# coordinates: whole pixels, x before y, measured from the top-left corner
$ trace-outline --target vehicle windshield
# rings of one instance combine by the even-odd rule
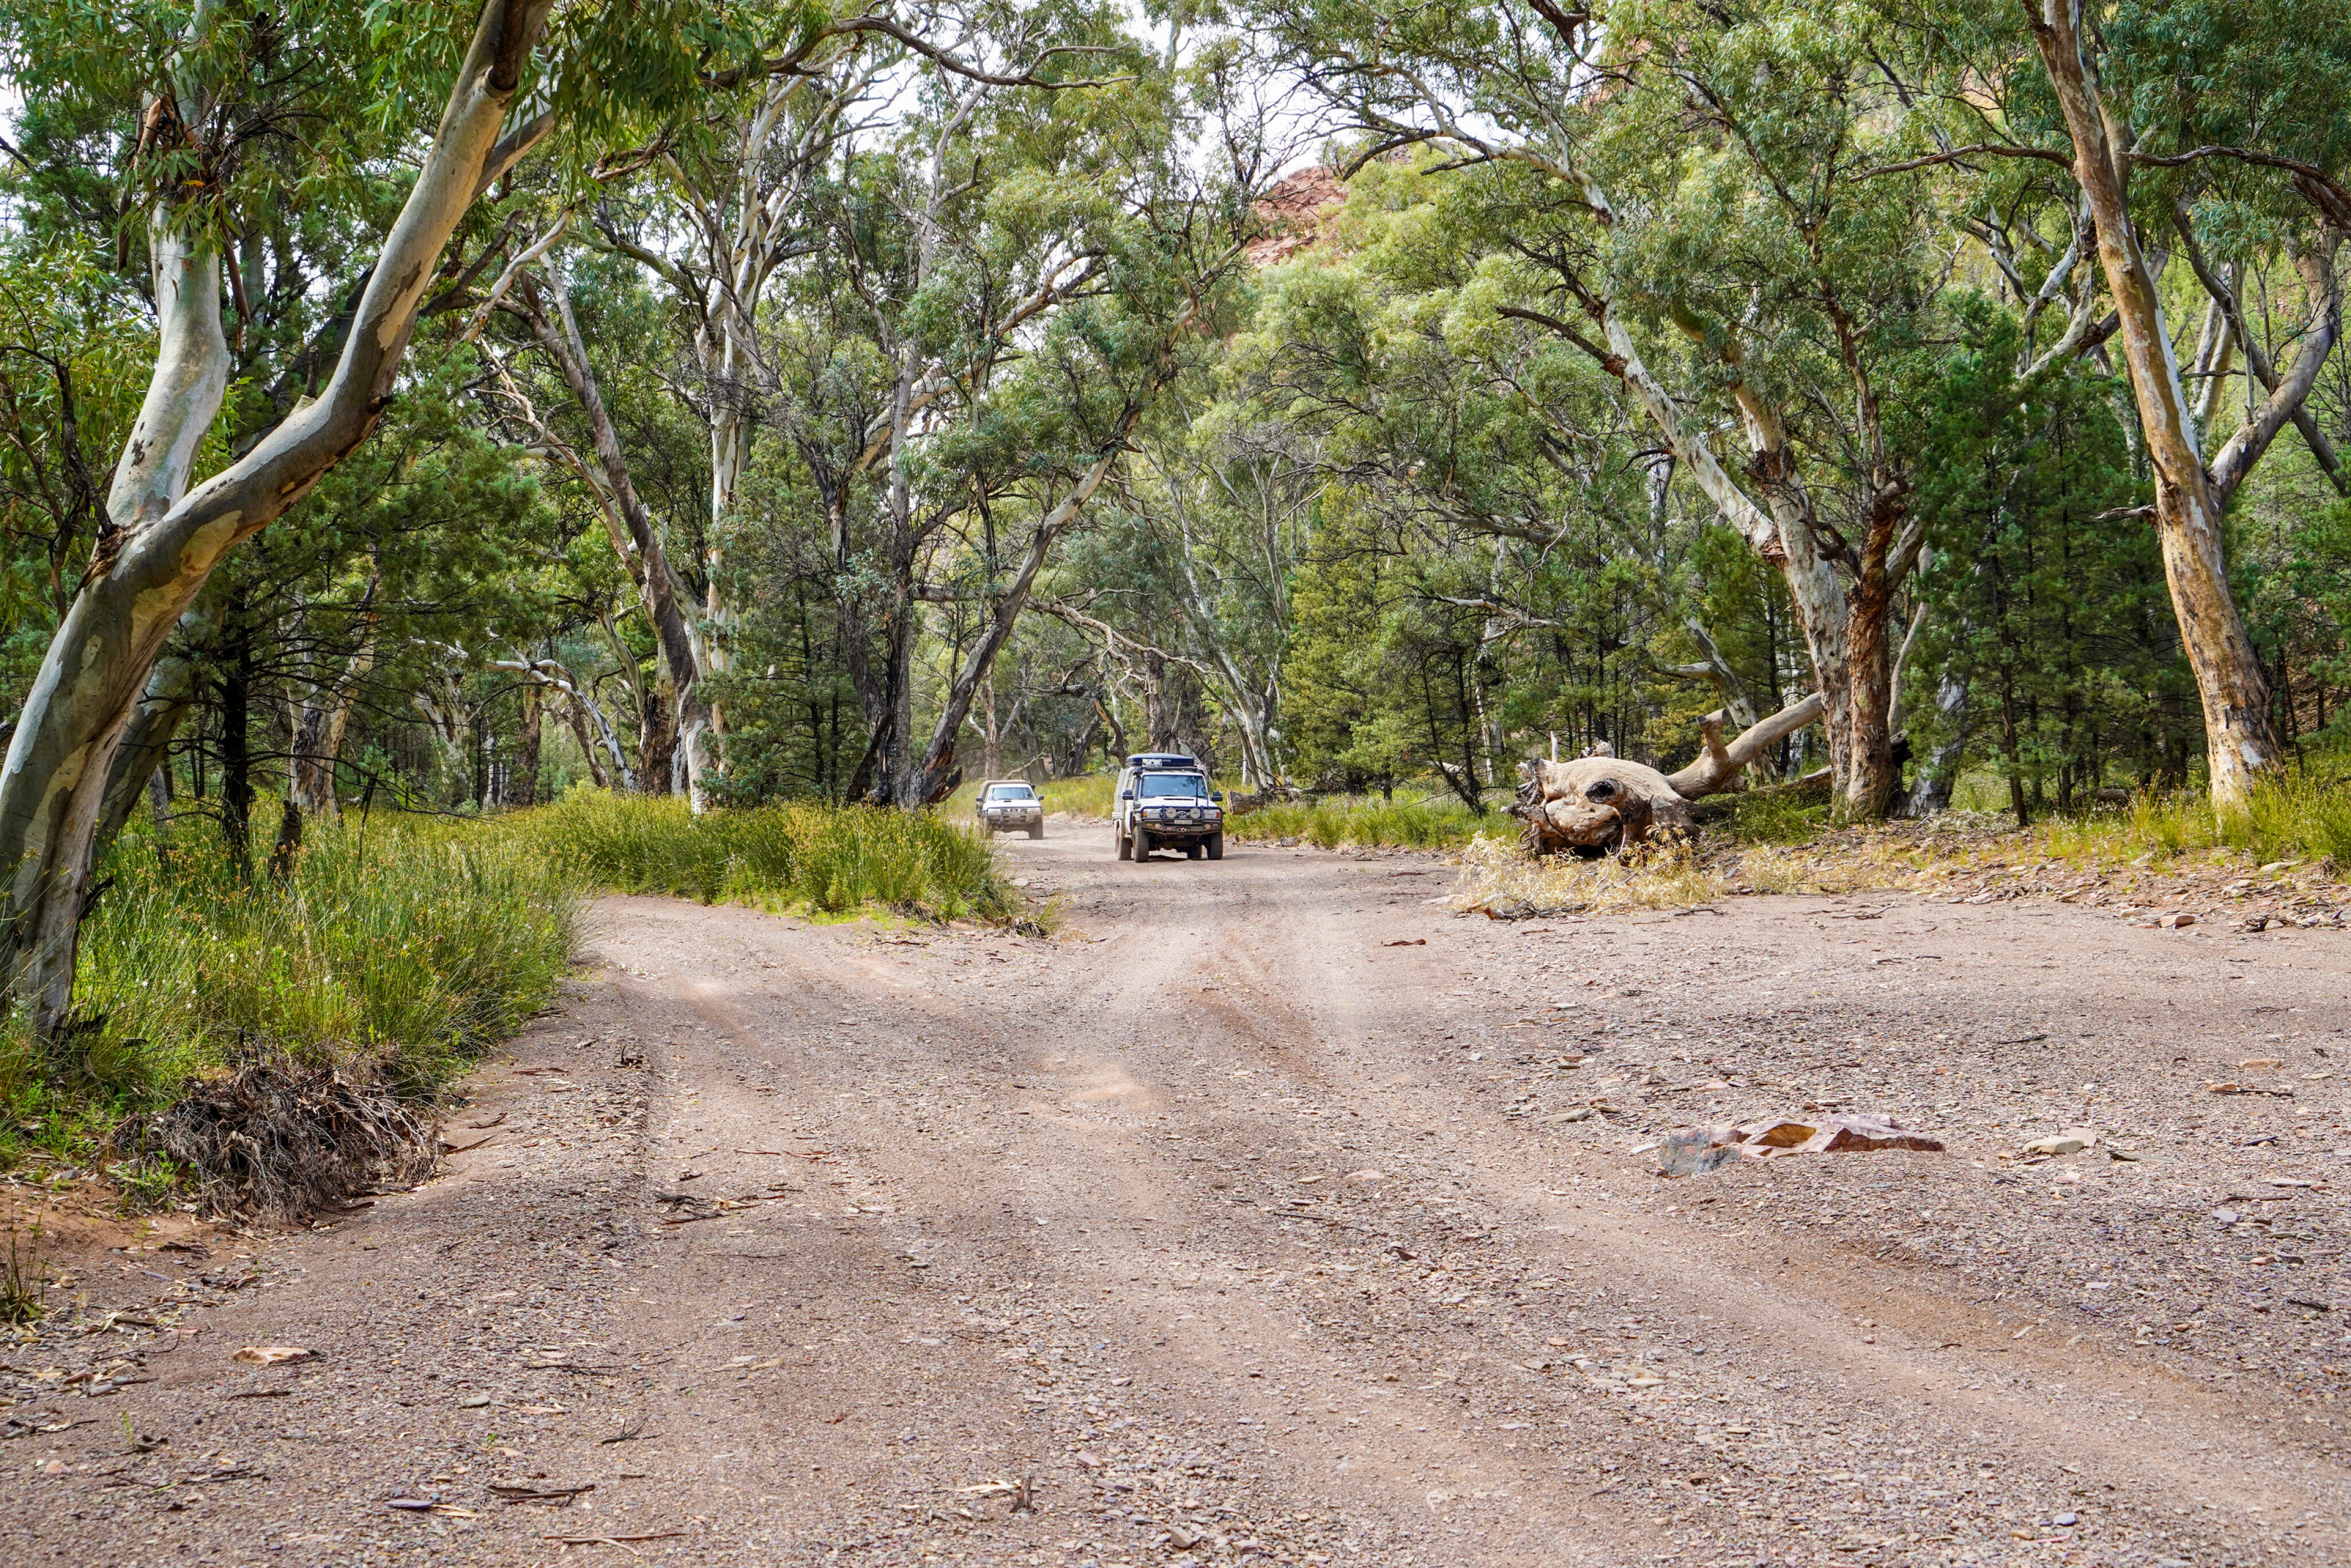
[[[1141,798],[1198,798],[1207,795],[1207,782],[1201,775],[1179,773],[1144,773],[1138,776],[1138,793]]]
[[[992,800],[1025,800],[1035,799],[1030,786],[1021,784],[991,786],[987,792],[987,798]]]

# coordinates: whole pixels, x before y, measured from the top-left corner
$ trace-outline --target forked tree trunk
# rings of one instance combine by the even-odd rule
[[[2228,495],[2208,475],[2163,315],[2162,300],[2131,227],[2122,154],[2109,131],[2109,114],[2084,49],[2075,0],[2028,0],[2032,31],[2076,152],[2074,168],[2094,215],[2100,264],[2115,304],[2122,347],[2156,483],[2156,525],[2183,645],[2197,684],[2205,720],[2210,791],[2215,807],[2225,810],[2244,803],[2256,781],[2283,760],[2270,721],[2268,686],[2229,586],[2220,529]],[[2325,344],[2305,344],[2303,353],[2324,358]]]
[[[82,589],[55,633],[28,693],[0,779],[0,993],[30,1002],[36,1030],[51,1036],[68,1018],[92,854],[114,757],[165,638],[227,552],[282,514],[366,437],[391,397],[418,309],[446,242],[482,189],[546,132],[542,117],[501,141],[500,127],[552,0],[486,0],[432,146],[373,267],[335,371],[319,398],[298,407],[224,472],[186,491],[188,467],[219,405],[227,371],[217,258],[159,227],[156,253],[161,333],[156,370],[110,496],[109,526]]]
[[[520,311],[559,370],[587,421],[605,499],[622,523],[627,545],[622,558],[655,632],[668,677],[674,710],[646,730],[663,737],[658,747],[649,742],[640,758],[639,776],[649,781],[670,777],[673,755],[683,768],[685,787],[695,811],[706,809],[703,775],[716,760],[712,714],[700,690],[708,652],[694,617],[691,594],[672,567],[660,531],[636,487],[579,331],[567,291],[551,269],[547,275],[555,309],[551,316],[539,303],[535,286],[526,277]]]

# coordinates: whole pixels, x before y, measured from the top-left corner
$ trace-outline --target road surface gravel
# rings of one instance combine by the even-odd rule
[[[1945,904],[1903,895],[1736,898],[1703,910],[1506,923],[1451,914],[1438,859],[1234,844],[1222,863],[1113,861],[1105,828],[999,848],[1065,920],[1056,937],[799,921],[653,897],[600,903],[584,979],[469,1083],[443,1176],[305,1231],[108,1253],[80,1271],[81,1306],[6,1353],[8,1438],[0,1447],[0,1563],[42,1563],[1673,1564],[2312,1564],[2351,1562],[2343,1101],[2347,950],[2338,934],[2141,930],[2063,904]],[[1779,1158],[1668,1182],[1642,1147],[1667,1127],[1806,1108],[1885,1113],[1945,1139],[1946,1152]],[[2046,1160],[2023,1145],[2073,1125],[2101,1141]],[[277,1366],[232,1358],[265,1344],[312,1353]]]

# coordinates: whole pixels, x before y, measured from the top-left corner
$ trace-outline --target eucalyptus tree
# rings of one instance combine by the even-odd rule
[[[821,516],[843,659],[869,737],[844,792],[911,808],[954,788],[956,753],[973,706],[1058,543],[1081,526],[1147,412],[1218,311],[1239,252],[1255,168],[1228,164],[1204,179],[1185,165],[1176,135],[1188,118],[1175,79],[1128,36],[1113,10],[1022,7],[954,42],[955,66],[922,55],[901,116],[842,141],[810,220],[821,241],[781,279],[762,338],[768,419]],[[1048,56],[1094,78],[1124,77],[1115,91],[1001,88],[994,78],[1053,73]],[[923,638],[935,622],[950,634],[935,681],[923,665]]]
[[[557,127],[696,86],[696,60],[714,51],[755,56],[760,40],[737,17],[681,6],[651,20],[633,5],[565,8],[542,58],[553,0],[496,0],[386,11],[345,5],[141,5],[101,15],[61,1],[12,5],[1,18],[14,77],[33,104],[74,106],[117,154],[145,222],[158,341],[146,396],[109,487],[107,516],[80,589],[58,625],[26,701],[0,775],[0,988],[30,1003],[38,1030],[55,1032],[69,1010],[76,942],[111,764],[165,639],[227,555],[298,501],[367,436],[395,393],[408,342],[427,306],[471,284],[463,264],[443,267],[449,244],[488,192]],[[407,180],[387,216],[360,212],[365,260],[336,319],[300,364],[286,412],[266,413],[211,477],[193,482],[227,391],[232,349],[223,305],[247,299],[244,208],[257,190],[290,202],[369,195],[368,172]],[[277,162],[245,156],[259,130],[296,139],[298,154]]]
[[[713,74],[706,97],[652,128],[649,143],[604,154],[582,180],[553,187],[538,236],[520,243],[474,319],[476,332],[495,308],[517,319],[553,369],[578,436],[560,434],[493,350],[492,414],[592,496],[660,650],[667,742],[638,769],[649,787],[682,789],[698,811],[709,804],[708,775],[723,766],[724,718],[710,692],[727,672],[727,609],[720,539],[730,529],[755,432],[749,354],[763,294],[777,268],[804,245],[802,188],[883,66],[872,42],[895,43],[866,16],[805,29],[786,51],[750,68]],[[707,427],[707,492],[692,507],[653,507],[634,469],[645,454],[625,449],[605,392],[615,369],[642,371],[649,347],[668,386]],[[665,364],[667,343],[632,342],[638,363],[590,353],[572,305],[560,244],[576,226],[591,245],[641,265],[663,293],[669,323],[684,338],[684,374]],[[574,223],[584,207],[593,225]]]
[[[1079,544],[1031,609],[1069,625],[1100,646],[1102,661],[1143,701],[1148,747],[1203,751],[1205,722],[1192,694],[1207,685],[1238,743],[1240,781],[1261,789],[1285,775],[1280,723],[1283,662],[1291,637],[1290,591],[1310,537],[1312,508],[1326,482],[1318,433],[1305,423],[1275,416],[1250,400],[1222,365],[1184,379],[1137,437],[1135,458],[1118,477],[1099,527]]]
[[[1305,563],[1320,594],[1344,579],[1378,601],[1377,626],[1460,667],[1448,693],[1409,680],[1373,684],[1412,703],[1417,749],[1435,752],[1468,799],[1490,782],[1514,740],[1529,734],[1652,748],[1698,744],[1685,696],[1660,695],[1677,681],[1699,682],[1743,726],[1755,722],[1749,690],[1777,693],[1792,673],[1741,636],[1758,597],[1719,591],[1724,572],[1708,551],[1708,524],[1674,509],[1671,464],[1608,374],[1571,344],[1493,308],[1525,295],[1517,260],[1499,241],[1495,201],[1474,183],[1427,177],[1435,157],[1423,153],[1373,160],[1360,166],[1342,205],[1326,213],[1319,243],[1268,277],[1257,319],[1233,344],[1228,373],[1250,422],[1280,431],[1323,518],[1300,553],[1311,559],[1376,551],[1387,559],[1375,573],[1320,558]],[[1342,672],[1369,655],[1343,613],[1319,601],[1312,628],[1300,631],[1313,691],[1337,691]],[[1339,740],[1321,720],[1311,725],[1314,769],[1370,778],[1374,755],[1402,758],[1391,739]],[[1380,725],[1380,703],[1358,695],[1352,727]],[[1431,720],[1429,696],[1467,719]]]
[[[1536,0],[1463,0],[1437,6],[1309,6],[1268,16],[1302,78],[1365,142],[1361,160],[1426,142],[1443,150],[1451,177],[1480,180],[1490,193],[1495,249],[1518,269],[1495,280],[1496,312],[1569,343],[1617,381],[1677,472],[1788,585],[1824,704],[1834,794],[1842,812],[1874,817],[1887,809],[1895,781],[1889,717],[1897,601],[1921,545],[1899,393],[1912,350],[1929,329],[1945,270],[1939,234],[1911,199],[1848,177],[1873,163],[1899,93],[1876,63],[1908,41],[1875,9],[1759,1],[1722,7],[1665,0],[1612,9],[1605,23]]]
[[[2067,152],[2011,133],[1970,143],[1990,152],[2052,158],[2070,167],[2088,209],[2156,488],[2152,510],[2182,635],[2204,710],[2210,788],[2217,807],[2241,805],[2256,779],[2282,764],[2264,674],[2229,583],[2221,520],[2247,476],[2289,423],[2297,424],[2316,463],[2341,486],[2343,462],[2305,407],[2343,327],[2338,254],[2351,225],[2351,122],[2337,94],[2309,91],[2311,81],[2338,81],[2351,66],[2351,12],[2329,1],[2261,7],[2119,5],[2085,12],[2076,0],[2031,0],[2025,19],[2058,111]],[[2175,235],[2223,329],[2267,395],[2249,398],[2246,416],[2206,460],[2197,402],[2184,385],[2153,254],[2168,248],[2167,230]],[[2248,325],[2229,270],[2208,259],[2197,207],[2213,228],[2239,243],[2265,241],[2284,252],[2302,282],[2306,319],[2290,363],[2274,365]]]

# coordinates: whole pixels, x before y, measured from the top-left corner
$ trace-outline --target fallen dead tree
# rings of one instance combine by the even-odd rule
[[[356,1080],[333,1068],[259,1061],[206,1080],[163,1111],[128,1119],[116,1130],[111,1145],[119,1157],[167,1159],[190,1172],[203,1208],[220,1218],[253,1214],[284,1220],[341,1206],[380,1187],[410,1186],[430,1175],[438,1158],[433,1126],[384,1084]]]
[[[1726,745],[1720,735],[1727,715],[1719,709],[1700,721],[1705,746],[1697,760],[1670,775],[1639,763],[1604,755],[1563,761],[1532,761],[1522,765],[1522,782],[1510,812],[1522,820],[1525,846],[1537,856],[1570,852],[1590,859],[1651,841],[1686,837],[1693,829],[1692,802],[1735,784],[1741,771],[1770,746],[1822,716],[1823,702],[1817,693],[1750,727]]]

